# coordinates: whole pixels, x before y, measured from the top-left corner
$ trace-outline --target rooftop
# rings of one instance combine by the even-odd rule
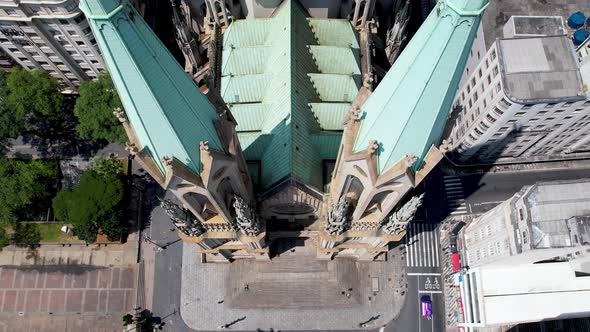
[[[571,41],[565,36],[549,36],[545,37],[507,39],[500,39],[497,44],[498,54],[504,89],[507,95],[511,100],[521,103],[547,102],[569,100],[579,100],[584,98],[583,85],[577,62]]]
[[[232,23],[224,34],[222,64],[221,94],[238,122],[237,131],[246,160],[261,160],[261,188],[266,189],[289,176],[293,176],[308,184],[320,189],[322,184],[322,159],[335,160],[342,135],[342,122],[360,88],[360,50],[357,33],[348,20],[310,18],[297,0],[286,0],[270,18],[239,20]]]
[[[487,49],[499,38],[503,38],[503,28],[507,21],[514,15],[525,16],[562,16],[566,20],[573,12],[580,11],[590,16],[590,1],[586,0],[527,0],[511,1],[491,0],[482,18],[482,24],[484,31],[485,41]]]
[[[527,203],[531,215],[532,243],[532,248],[543,248],[581,245],[581,241],[588,238],[588,218],[582,217],[590,213],[590,207],[588,203],[590,199],[590,179],[581,179],[574,181],[560,181],[539,183],[531,187],[526,193],[524,198]]]
[[[550,36],[567,34],[564,25],[564,19],[560,16],[512,16],[504,29],[504,38],[540,36]]]

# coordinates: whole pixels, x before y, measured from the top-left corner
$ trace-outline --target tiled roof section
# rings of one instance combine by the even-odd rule
[[[383,173],[407,155],[413,155],[418,158],[412,169],[416,170],[421,167],[424,157],[432,145],[439,144],[440,137],[470,49],[480,20],[480,14],[487,4],[487,0],[441,0],[416,33],[373,93],[362,107],[363,121],[353,150],[357,152],[366,148],[370,140],[377,140],[380,145],[378,157],[378,172]]]
[[[341,138],[342,121],[360,87],[360,52],[357,33],[347,20],[330,20],[309,18],[296,0],[287,0],[278,8],[273,17],[267,19],[239,20],[232,23],[224,35],[222,73],[222,96],[229,105],[238,123],[238,135],[246,158],[250,160],[260,160],[262,167],[262,187],[266,189],[289,175],[311,185],[321,189],[322,159],[335,159]]]
[[[163,156],[175,157],[198,174],[201,170],[199,142],[208,141],[211,149],[223,150],[213,122],[219,118],[213,106],[184,71],[138,13],[130,5],[114,6],[119,1],[109,0],[80,0],[80,7],[86,15],[129,119],[142,149],[152,155],[161,172],[166,175],[166,168],[162,161]]]

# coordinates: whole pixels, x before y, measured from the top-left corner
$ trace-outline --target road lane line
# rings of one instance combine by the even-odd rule
[[[424,224],[420,224],[420,234],[422,245],[422,255],[420,255],[420,266],[426,266],[426,237],[424,233]]]
[[[436,267],[440,267],[439,258],[440,253],[439,255],[438,243],[439,237],[437,233],[437,229],[435,227],[434,231],[435,241],[435,249]]]
[[[441,273],[431,273],[423,272],[425,273],[419,272],[411,272],[406,274],[409,276],[441,276]]]
[[[412,228],[412,224],[409,224],[408,226],[408,230],[406,233],[406,266],[410,266],[410,248],[408,245],[409,242],[410,244],[410,229]]]
[[[428,290],[429,291],[423,290],[419,290],[418,293],[421,294],[426,293],[426,294],[430,293],[435,294],[441,294],[444,292],[440,291],[436,291]]]
[[[432,239],[432,234],[430,225],[429,224],[427,236],[428,240],[427,245],[428,265],[430,267],[434,266],[433,254],[432,249],[431,243]]]

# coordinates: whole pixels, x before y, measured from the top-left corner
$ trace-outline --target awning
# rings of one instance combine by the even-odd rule
[[[455,252],[453,253],[452,254],[452,259],[453,271],[455,272],[460,270],[460,261],[459,254]]]

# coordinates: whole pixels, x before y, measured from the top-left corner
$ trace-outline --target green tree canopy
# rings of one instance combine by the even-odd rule
[[[99,75],[98,80],[94,81],[83,82],[80,87],[79,91],[80,95],[76,102],[74,112],[78,119],[79,123],[76,128],[80,136],[85,139],[98,140],[102,139],[123,144],[127,139],[123,127],[117,118],[113,115],[113,111],[117,109],[123,110],[123,107],[110,77],[105,71]]]
[[[63,103],[64,98],[60,91],[58,81],[50,76],[44,71],[38,70],[28,71],[17,66],[9,75],[7,80],[8,93],[6,103],[20,117],[30,116],[32,114],[38,117],[51,117],[61,115]]]
[[[79,185],[73,190],[65,189],[59,192],[53,200],[53,207],[56,218],[72,224],[74,233],[81,239],[90,243],[96,241],[96,233],[99,228],[102,228],[110,239],[119,239],[124,229],[120,222],[119,204],[123,198],[123,184],[119,176],[112,174],[100,174],[93,170],[89,170],[81,177]]]
[[[49,200],[55,192],[55,186],[57,174],[57,165],[51,161],[43,161],[39,160],[27,161],[0,159],[0,225],[5,225],[16,221],[20,213],[29,212],[23,210],[34,210],[39,205],[35,202],[41,202],[45,200]]]
[[[17,137],[24,124],[24,116],[18,114],[7,105],[8,90],[7,83],[7,76],[6,72],[0,71],[0,147],[6,148],[8,143],[8,139]]]
[[[41,234],[38,225],[29,223],[18,223],[14,225],[14,231],[11,235],[10,242],[15,245],[26,246],[37,244],[41,241]]]

